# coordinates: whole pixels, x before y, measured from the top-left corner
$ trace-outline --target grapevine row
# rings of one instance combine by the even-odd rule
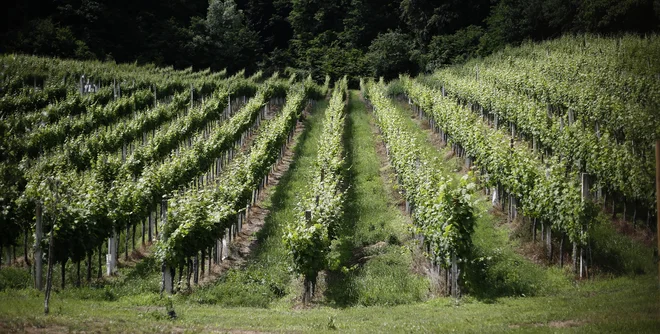
[[[326,268],[326,258],[330,245],[330,240],[335,238],[335,232],[343,218],[344,202],[345,198],[342,171],[345,163],[344,159],[345,155],[342,141],[343,137],[345,120],[345,100],[347,96],[347,81],[345,77],[336,83],[326,112],[319,144],[316,166],[310,188],[301,201],[302,209],[297,216],[296,220],[287,226],[283,238],[289,253],[293,257],[294,269],[305,277],[305,300],[309,300],[313,293],[318,272]]]
[[[87,173],[77,173],[56,171],[53,177],[41,175],[41,182],[36,177],[28,184],[26,192],[27,196],[43,203],[44,211],[42,215],[52,217],[57,214],[52,208],[57,207],[51,199],[60,193],[49,188],[47,180],[52,178],[64,183],[72,194],[69,206],[65,208],[58,207],[58,211],[71,214],[71,220],[60,220],[59,229],[56,240],[74,235],[83,244],[77,248],[63,246],[64,250],[71,249],[71,254],[65,253],[63,261],[70,255],[73,260],[82,253],[90,252],[114,231],[118,231],[125,227],[132,226],[145,219],[155,205],[165,195],[188,183],[196,176],[208,170],[214,156],[219,156],[221,152],[232,147],[228,143],[240,139],[241,133],[228,133],[228,129],[246,130],[244,123],[255,120],[262,103],[249,104],[233,118],[218,128],[207,140],[205,136],[198,136],[190,148],[158,165],[148,165],[137,180],[121,173],[122,163],[105,162],[98,165]],[[275,88],[269,88],[266,97],[275,92]]]
[[[650,159],[642,159],[635,154],[630,141],[619,145],[608,131],[595,132],[591,130],[582,119],[573,120],[572,117],[565,118],[548,116],[547,105],[510,91],[495,88],[485,83],[480,83],[470,78],[456,76],[450,73],[436,73],[443,82],[448,95],[459,101],[465,101],[472,105],[472,110],[479,111],[487,118],[489,113],[496,115],[497,123],[511,122],[514,135],[518,133],[531,137],[533,146],[549,149],[552,154],[560,156],[568,168],[587,173],[596,178],[596,185],[614,191],[618,191],[628,198],[639,200],[648,207],[653,206],[654,164]]]
[[[196,255],[200,251],[212,246],[217,239],[224,237],[227,230],[236,223],[237,214],[249,203],[255,189],[264,185],[262,181],[269,173],[282,151],[281,147],[286,144],[305,104],[306,91],[303,87],[291,88],[281,115],[266,124],[255,140],[249,153],[237,156],[234,161],[220,178],[202,188],[192,188],[181,194],[176,195],[169,201],[167,222],[164,229],[162,242],[159,246],[158,254],[162,261],[169,266],[182,265],[186,259]]]
[[[443,97],[441,93],[407,77],[401,77],[406,92],[413,101],[432,121],[432,127],[440,132],[448,141],[458,144],[466,151],[468,156],[474,158],[484,171],[487,185],[500,185],[519,200],[524,214],[552,224],[554,229],[566,233],[570,241],[578,245],[584,245],[587,240],[589,227],[592,222],[593,208],[588,200],[583,200],[580,176],[574,171],[570,171],[556,158],[546,159],[544,164],[525,146],[515,144],[511,137],[500,130],[492,128],[478,116],[449,98]]]
[[[452,286],[457,286],[457,275],[455,270],[459,264],[468,260],[472,243],[471,237],[476,219],[472,195],[476,185],[466,175],[457,183],[450,177],[444,175],[433,166],[436,162],[423,150],[414,135],[406,129],[404,116],[397,110],[391,100],[385,94],[385,88],[383,83],[368,82],[362,86],[373,109],[374,115],[386,146],[389,159],[404,191],[404,197],[411,208],[415,232],[422,236],[426,247],[430,250],[428,254],[432,261],[444,268],[452,268],[454,279]]]

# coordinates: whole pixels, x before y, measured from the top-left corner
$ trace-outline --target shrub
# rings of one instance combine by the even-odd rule
[[[28,271],[24,269],[20,268],[9,267],[5,267],[0,269],[0,291],[7,289],[19,289],[26,288],[32,286],[32,278]]]

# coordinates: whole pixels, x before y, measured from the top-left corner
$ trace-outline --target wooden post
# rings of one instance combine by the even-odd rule
[[[35,240],[35,285],[38,290],[42,290],[43,286],[42,277],[42,268],[43,266],[41,242],[42,237],[42,211],[41,204],[37,202],[36,211],[36,217]]]
[[[173,281],[174,275],[172,272],[172,268],[168,267],[166,263],[163,263],[162,268],[163,288],[167,293],[172,294],[173,292]],[[166,198],[163,198],[161,206],[161,220],[163,228],[167,225],[167,211],[168,203]],[[161,236],[162,240],[165,241],[165,232]]]
[[[458,280],[459,270],[458,268],[456,254],[452,253],[451,260],[451,294],[453,298],[458,298],[460,294],[459,288],[458,285]]]
[[[108,245],[108,253],[106,256],[106,275],[110,276],[114,273],[115,269],[116,258],[115,253],[116,255],[116,247],[117,235],[116,231],[114,231],[113,236],[109,238],[107,243]]]
[[[230,237],[230,232],[231,232],[229,228],[225,228],[225,235],[222,239],[221,246],[221,253],[219,257],[219,261],[224,261],[228,256],[228,252],[229,250],[227,238]]]
[[[581,173],[581,197],[583,202],[588,199],[590,195],[588,175],[587,173]],[[583,245],[580,245],[579,250],[579,277],[582,278],[587,274],[584,261],[584,249]],[[575,246],[574,249],[575,251]]]
[[[655,152],[656,162],[656,198],[657,212],[658,210],[657,217],[658,249],[660,254],[660,139],[657,139],[656,142]],[[660,281],[660,261],[658,262],[659,276]]]

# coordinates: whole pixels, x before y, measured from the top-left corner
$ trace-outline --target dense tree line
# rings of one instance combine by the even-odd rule
[[[114,60],[120,62],[154,63],[163,66],[221,69],[226,68],[231,72],[244,68],[249,72],[261,69],[267,72],[284,69],[310,74],[319,81],[327,74],[336,79],[345,74],[354,78],[361,75],[371,75],[393,77],[402,72],[413,74],[460,62],[470,57],[486,55],[506,46],[528,40],[542,40],[568,33],[591,33],[608,34],[657,32],[660,27],[660,0],[322,0],[162,0],[158,1],[98,0],[9,0],[4,3],[6,17],[0,28],[1,51],[84,59]]]

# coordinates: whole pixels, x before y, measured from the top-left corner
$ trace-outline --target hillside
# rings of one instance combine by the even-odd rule
[[[659,41],[656,36],[607,38],[583,35],[506,48],[491,55],[415,77],[403,73],[393,80],[360,78],[360,90],[349,89],[350,80],[326,78],[322,85],[307,77],[205,71],[3,54],[0,109],[1,184],[0,249],[0,331],[205,332],[317,332],[336,331],[377,332],[513,332],[655,332],[659,325],[655,143],[660,134],[660,74]]]

